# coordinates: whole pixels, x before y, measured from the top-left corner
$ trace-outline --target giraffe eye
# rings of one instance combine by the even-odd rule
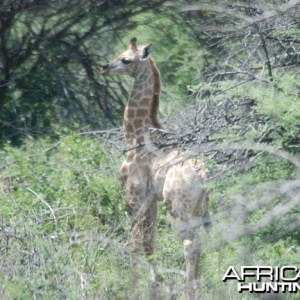
[[[123,58],[122,61],[123,64],[127,65],[131,63],[132,63],[132,61],[125,58]]]

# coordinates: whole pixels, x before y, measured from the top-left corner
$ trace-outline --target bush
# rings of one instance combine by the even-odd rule
[[[1,218],[1,256],[0,271],[3,284],[0,289],[0,297],[7,299],[81,299],[83,295],[94,298],[100,285],[114,285],[116,275],[122,262],[107,256],[106,247],[111,244],[112,238],[118,239],[121,246],[125,237],[123,227],[115,228],[111,224],[118,224],[124,217],[124,206],[119,178],[116,174],[116,163],[98,139],[87,138],[80,135],[71,133],[60,137],[59,142],[46,138],[35,141],[27,139],[21,149],[7,144],[0,154],[1,180],[0,214]],[[108,270],[113,273],[108,277],[102,275]],[[119,252],[118,246],[114,252]]]

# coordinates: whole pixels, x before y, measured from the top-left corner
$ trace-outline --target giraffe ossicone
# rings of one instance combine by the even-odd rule
[[[144,249],[146,256],[153,255],[155,248],[155,230],[157,210],[157,201],[163,200],[174,219],[174,227],[183,243],[186,262],[186,290],[188,299],[200,299],[200,293],[199,273],[200,245],[199,228],[202,222],[208,232],[211,226],[211,220],[208,209],[208,194],[203,185],[209,174],[202,161],[198,158],[186,159],[184,153],[174,149],[166,151],[160,151],[150,144],[154,142],[157,137],[152,128],[162,128],[157,117],[159,106],[161,87],[161,78],[160,73],[154,61],[150,56],[154,47],[150,44],[138,47],[136,38],[132,38],[127,49],[109,64],[102,68],[102,75],[128,74],[134,78],[134,85],[124,112],[123,125],[125,139],[128,146],[144,145],[144,147],[137,147],[128,152],[125,160],[121,168],[121,175],[124,186],[126,207],[131,220],[131,231],[129,239],[131,247],[131,258],[132,280],[133,287],[137,283],[138,277],[136,269],[138,262],[137,255]],[[153,276],[153,281],[158,281],[159,276]]]

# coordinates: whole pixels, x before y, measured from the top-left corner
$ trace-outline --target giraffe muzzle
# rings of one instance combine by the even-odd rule
[[[108,75],[109,73],[109,65],[106,65],[101,68],[100,69],[100,73],[103,75]]]

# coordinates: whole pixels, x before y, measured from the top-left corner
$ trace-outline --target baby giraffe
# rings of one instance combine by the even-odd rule
[[[208,192],[201,186],[208,176],[208,172],[201,160],[197,159],[186,158],[184,153],[174,149],[165,151],[156,149],[154,143],[157,136],[156,131],[162,127],[157,118],[160,97],[161,85],[160,73],[154,61],[150,56],[153,49],[151,44],[137,48],[137,38],[131,38],[129,48],[109,64],[102,68],[101,73],[107,75],[128,74],[134,78],[134,86],[125,109],[123,123],[125,138],[128,147],[133,150],[129,151],[121,169],[121,175],[124,186],[126,205],[131,221],[131,231],[129,239],[131,247],[131,267],[133,288],[137,283],[137,268],[138,254],[143,248],[147,256],[151,256],[155,249],[155,227],[157,211],[157,201],[162,199],[174,219],[174,228],[183,242],[184,251],[186,262],[186,290],[187,298],[191,300],[200,299],[199,264],[201,249],[199,233],[199,227],[202,222],[208,232],[211,226],[211,220],[208,210]],[[156,268],[152,264],[152,280],[158,284],[159,278]]]

